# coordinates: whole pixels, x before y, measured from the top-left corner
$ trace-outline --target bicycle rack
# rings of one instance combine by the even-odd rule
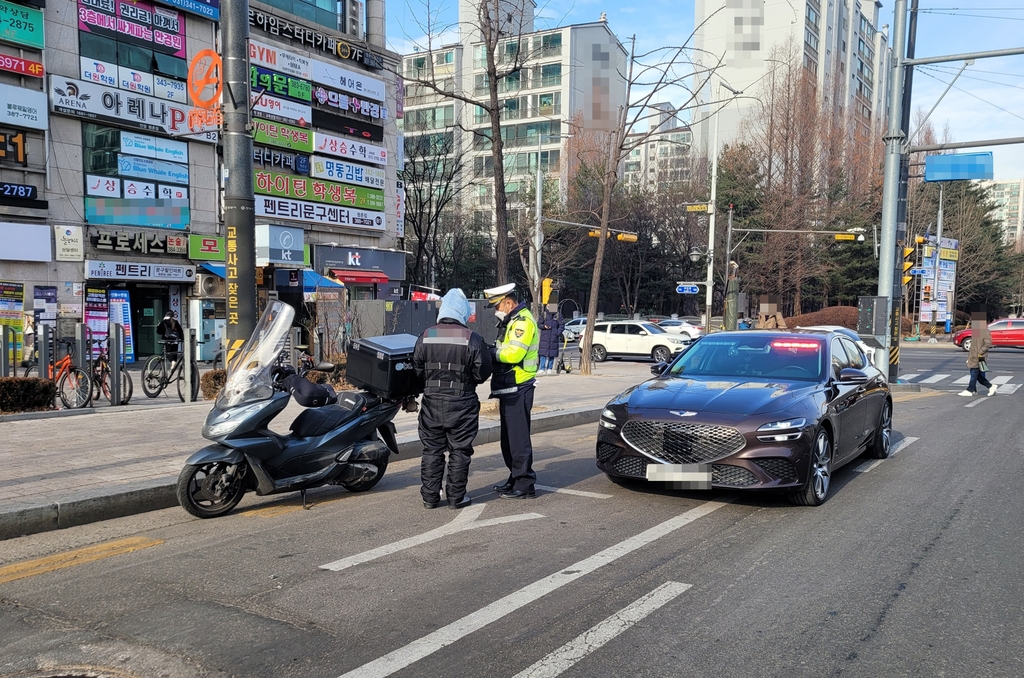
[[[76,324],[75,334],[76,354],[73,362],[88,375],[89,381],[90,395],[91,397],[92,382],[94,375],[93,344],[93,332],[91,327],[84,323]],[[89,408],[95,407],[90,396],[89,403]]]

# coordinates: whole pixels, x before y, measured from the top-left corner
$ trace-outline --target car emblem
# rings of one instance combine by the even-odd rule
[[[670,411],[671,414],[681,417],[690,417],[695,416],[698,412],[690,411]]]

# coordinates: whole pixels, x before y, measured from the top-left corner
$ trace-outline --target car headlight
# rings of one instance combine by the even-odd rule
[[[671,343],[676,344],[685,344],[686,342],[685,340],[676,338],[670,338],[667,340]]]
[[[802,434],[800,430],[806,425],[806,419],[802,418],[784,420],[767,423],[758,428],[758,432],[766,432],[770,435],[759,435],[758,440],[762,442],[784,442],[798,440]]]
[[[613,429],[617,428],[616,417],[615,413],[610,408],[605,408],[602,413],[600,423],[603,428]]]
[[[758,432],[773,432],[782,431],[790,429],[796,429],[803,428],[806,424],[806,418],[797,418],[795,419],[785,420],[767,423],[758,428]]]

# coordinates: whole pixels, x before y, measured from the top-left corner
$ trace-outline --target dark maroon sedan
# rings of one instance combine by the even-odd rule
[[[702,337],[670,363],[653,367],[656,377],[630,389],[610,401],[602,414],[597,443],[597,466],[615,482],[651,481],[683,489],[783,490],[798,505],[819,505],[827,499],[832,472],[865,452],[878,459],[889,455],[893,404],[886,380],[849,337],[826,330],[722,332]]]

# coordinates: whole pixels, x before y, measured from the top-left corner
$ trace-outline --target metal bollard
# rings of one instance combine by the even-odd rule
[[[300,329],[293,327],[290,332],[290,363],[292,368],[297,371],[299,367],[299,351],[298,347],[300,339]]]
[[[185,402],[194,402],[195,398],[192,397],[193,391],[193,380],[198,378],[198,375],[193,373],[191,368],[196,350],[196,330],[190,327],[187,331],[188,335],[187,339],[184,343],[184,355],[182,368],[184,376],[185,390]]]
[[[12,366],[16,362],[15,337],[12,327],[6,326],[0,326],[0,345],[2,345],[2,352],[0,352],[0,377],[6,377],[13,376],[12,371]]]
[[[47,324],[41,324],[37,329],[36,343],[38,350],[38,356],[37,371],[39,378],[47,379],[51,377],[51,369],[56,347],[51,344],[54,340],[54,328]]]
[[[123,326],[119,324],[113,324],[111,328],[111,332],[108,338],[108,359],[110,367],[111,389],[111,405],[119,405],[123,404],[123,395],[121,392],[121,361],[123,353],[122,346],[124,339],[124,335]]]
[[[89,360],[91,356],[91,350],[88,339],[88,326],[83,323],[78,323],[75,327],[75,349],[74,364],[81,369],[89,373]]]

